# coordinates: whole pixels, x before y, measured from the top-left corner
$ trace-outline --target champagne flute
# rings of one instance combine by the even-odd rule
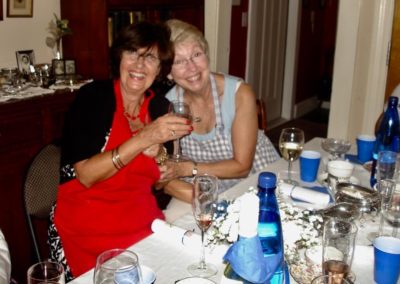
[[[394,180],[388,179],[383,179],[378,181],[376,185],[377,189],[379,192],[380,201],[379,218],[380,218],[378,231],[375,231],[371,232],[367,235],[367,239],[372,243],[374,239],[382,235],[383,235],[384,216],[382,212],[383,208],[387,207],[390,200],[391,195],[396,186],[396,184]]]
[[[202,175],[197,175],[194,180],[192,191],[192,208],[195,220],[198,226],[201,230],[201,240],[202,244],[200,261],[196,263],[189,265],[188,268],[189,273],[195,276],[204,277],[206,278],[216,274],[218,270],[217,270],[216,266],[205,262],[205,240],[204,236],[209,227],[211,226],[216,208],[218,193],[218,182],[217,177],[206,174]]]
[[[293,161],[298,159],[302,151],[304,143],[304,133],[302,129],[296,128],[284,128],[281,132],[279,140],[279,149],[282,156],[288,163],[288,174],[287,178],[285,182],[290,184],[297,185],[298,183],[292,179],[291,174]]]
[[[397,231],[400,226],[400,185],[396,184],[393,189],[391,193],[390,198],[386,206],[381,209],[382,214],[386,222],[388,222],[393,228],[392,235],[393,237],[397,237]]]
[[[169,113],[171,113],[177,116],[186,118],[190,121],[192,121],[192,114],[190,106],[186,103],[182,101],[172,101],[170,104],[169,109]],[[188,158],[183,156],[181,152],[180,141],[180,139],[175,139],[174,142],[174,153],[170,156],[170,160],[174,162],[180,162],[189,160]]]

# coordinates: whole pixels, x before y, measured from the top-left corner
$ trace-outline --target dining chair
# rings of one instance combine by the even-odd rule
[[[61,154],[60,147],[55,144],[49,144],[44,146],[34,158],[29,166],[25,179],[23,193],[24,206],[30,235],[33,243],[35,255],[37,262],[41,261],[40,245],[38,233],[35,224],[35,220],[49,220],[49,216],[52,206],[56,199],[60,175],[59,171]]]
[[[258,127],[259,129],[264,131],[264,133],[266,133],[267,127],[267,123],[266,110],[265,103],[262,98],[258,98],[256,101],[257,105],[258,121]]]

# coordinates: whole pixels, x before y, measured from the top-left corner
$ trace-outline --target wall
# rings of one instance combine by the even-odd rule
[[[5,67],[16,67],[17,65],[15,52],[18,50],[28,50],[32,49],[34,51],[36,63],[50,63],[54,56],[52,50],[46,45],[45,40],[49,34],[47,30],[48,24],[54,17],[54,13],[60,15],[60,0],[33,0],[33,18],[9,18],[6,16],[7,6],[6,4],[7,0],[3,0],[3,21],[0,21],[0,34],[1,38],[0,51],[0,68]]]
[[[329,118],[328,137],[343,138],[353,141],[358,133],[373,134],[376,120],[383,109],[387,70],[386,59],[388,47],[390,42],[393,16],[394,0],[341,0],[339,7],[337,38],[332,89],[331,109]]]

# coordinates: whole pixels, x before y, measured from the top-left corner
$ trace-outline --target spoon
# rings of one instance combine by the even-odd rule
[[[313,211],[313,213],[322,215],[322,217],[333,217],[352,221],[358,219],[360,215],[360,213],[357,206],[353,204],[346,202],[341,202],[339,203],[338,203],[323,209]]]

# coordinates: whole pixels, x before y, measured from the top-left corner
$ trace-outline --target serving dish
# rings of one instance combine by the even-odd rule
[[[348,202],[356,205],[361,213],[369,213],[373,211],[377,211],[379,209],[380,203],[379,193],[378,192],[360,185],[349,183],[345,183],[339,182],[336,186],[336,191],[335,198],[336,202]]]

